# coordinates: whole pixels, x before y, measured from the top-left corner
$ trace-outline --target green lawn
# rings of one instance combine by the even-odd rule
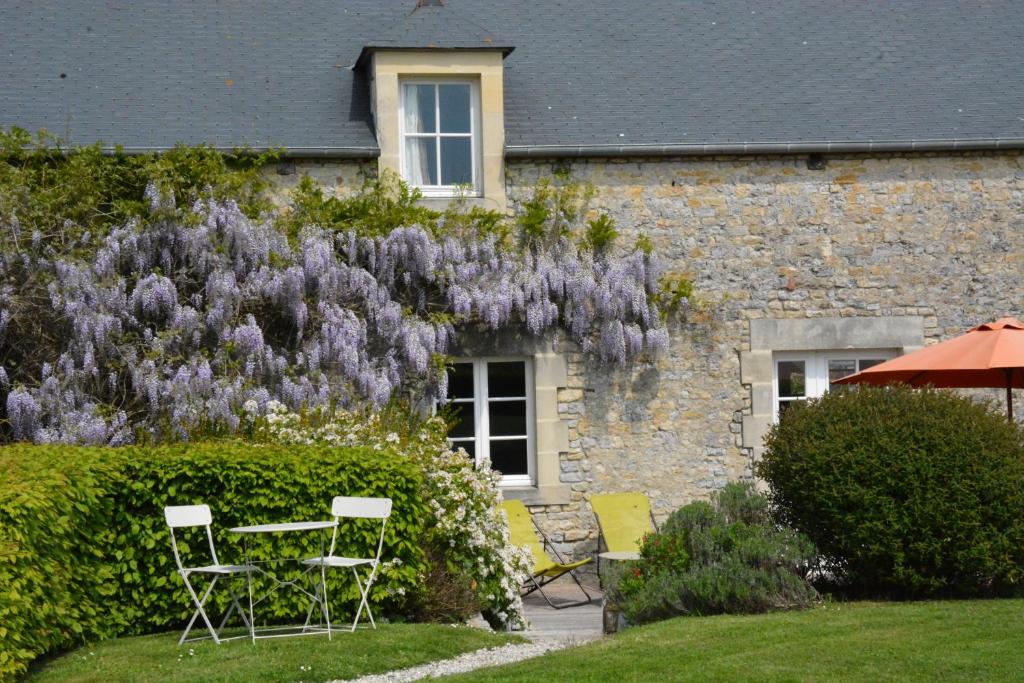
[[[422,624],[418,625],[380,625],[377,630],[359,630],[355,633],[337,633],[329,643],[325,635],[261,640],[255,646],[248,640],[231,641],[218,646],[210,642],[189,643],[179,648],[177,644],[178,633],[117,639],[94,644],[64,655],[34,670],[28,679],[34,683],[55,682],[82,682],[154,681],[177,683],[200,681],[213,683],[291,681],[326,681],[388,671],[455,656],[461,653],[518,640],[513,637],[492,634],[472,628]]]
[[[804,612],[738,617],[681,618],[632,629],[590,645],[556,653],[517,664],[474,672],[454,679],[470,681],[684,681],[688,680],[829,681],[842,680],[875,681],[933,680],[943,681],[1014,680],[1024,679],[1024,600],[910,603],[860,603],[832,604]]]

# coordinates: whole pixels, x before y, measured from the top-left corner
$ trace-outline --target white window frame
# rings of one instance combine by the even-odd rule
[[[480,156],[481,145],[480,138],[480,90],[478,80],[470,78],[446,77],[448,78],[401,78],[399,82],[399,166],[402,178],[412,186],[420,190],[424,197],[432,197],[481,196],[482,184],[480,180],[482,162]],[[405,102],[406,85],[430,85],[437,86],[446,84],[468,84],[470,88],[470,132],[469,136],[471,141],[472,185],[467,193],[466,187],[458,185],[413,185],[406,176],[406,137],[431,138],[436,139],[437,165],[437,179],[441,180],[441,157],[440,140],[444,137],[467,137],[466,133],[440,133],[441,127],[439,105],[439,97],[435,97],[435,118],[437,133],[418,133],[406,131]]]
[[[453,447],[458,447],[460,441],[475,440],[476,448],[475,459],[478,466],[485,457],[490,458],[490,440],[510,440],[521,439],[524,435],[490,436],[488,405],[492,402],[526,400],[526,409],[527,475],[502,475],[499,485],[503,487],[533,486],[536,481],[536,441],[535,384],[533,360],[528,357],[503,356],[493,357],[488,356],[480,358],[458,358],[454,364],[472,364],[473,370],[474,398],[473,397],[475,431],[474,436],[449,439]],[[525,384],[526,396],[490,398],[487,385],[487,364],[498,362],[524,362]],[[470,402],[466,399],[454,399],[448,403],[455,406]]]
[[[895,349],[849,349],[845,350],[787,352],[773,352],[772,357],[772,409],[773,421],[777,422],[779,418],[779,403],[781,399],[779,391],[779,363],[787,361],[803,361],[805,365],[805,396],[801,398],[793,398],[788,400],[795,401],[819,398],[829,390],[828,364],[830,360],[855,360],[859,371],[861,361],[884,361],[899,356],[899,351]]]

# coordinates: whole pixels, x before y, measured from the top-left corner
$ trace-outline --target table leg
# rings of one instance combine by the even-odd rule
[[[325,618],[329,641],[332,639],[331,628],[331,624],[329,616],[329,610],[327,600],[326,575],[325,564],[323,560],[325,557],[325,532],[322,528],[320,531],[321,551],[321,556],[322,560],[320,564],[321,572],[321,592],[323,613]]]
[[[249,610],[250,614],[249,619],[250,634],[253,645],[256,643],[255,630],[255,625],[253,611],[253,599],[252,576],[252,570],[246,571],[247,578],[249,605]],[[243,536],[243,550],[246,566],[251,567],[248,547],[247,538]]]

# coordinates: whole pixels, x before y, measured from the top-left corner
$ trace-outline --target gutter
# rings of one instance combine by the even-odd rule
[[[525,158],[652,157],[724,155],[761,155],[885,152],[915,152],[1024,149],[1024,137],[1013,138],[990,138],[876,141],[861,142],[847,141],[830,141],[787,143],[779,142],[756,142],[705,144],[674,144],[660,145],[640,144],[608,145],[506,145],[505,156],[510,159]]]
[[[380,156],[379,147],[269,147],[265,146],[257,147],[233,147],[213,146],[212,149],[223,154],[244,154],[248,153],[257,154],[276,151],[285,159],[374,159]],[[112,155],[118,152],[129,155],[135,155],[166,152],[174,149],[174,147],[102,147],[102,153]]]

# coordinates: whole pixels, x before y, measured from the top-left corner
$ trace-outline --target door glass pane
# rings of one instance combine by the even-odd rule
[[[856,360],[850,359],[830,359],[828,362],[828,378],[830,384],[843,377],[853,374],[857,371],[857,364]]]
[[[505,475],[528,475],[527,457],[527,442],[525,438],[520,440],[510,440],[490,441],[490,448],[492,469],[500,472]]]
[[[465,399],[470,399],[474,398],[473,366],[471,363],[456,363],[449,368],[448,373],[448,399],[454,399],[458,398]]]
[[[470,97],[471,89],[469,84],[445,84],[439,86],[439,102],[441,125],[441,132],[452,133],[467,133],[471,132],[470,121]]]
[[[450,404],[451,410],[451,424],[448,435],[450,437],[471,437],[475,436],[475,424],[474,407],[473,403],[457,403]]]
[[[490,398],[507,397],[526,397],[525,370],[525,363],[521,361],[512,361],[508,362],[492,362],[487,364],[488,394]]]
[[[862,371],[869,368],[880,364],[884,362],[883,360],[879,359],[863,359],[859,361],[859,369]]]
[[[404,107],[405,131],[409,133],[436,133],[436,115],[434,95],[435,86],[431,85],[411,84],[405,84]]]
[[[489,423],[491,436],[525,436],[527,432],[526,416],[527,412],[526,401],[501,401],[489,403]]]
[[[472,154],[470,137],[443,137],[441,141],[441,185],[453,185],[472,184]]]
[[[806,397],[806,386],[805,361],[779,361],[777,365],[778,377],[778,395],[781,397]]]
[[[431,185],[437,185],[437,151],[435,138],[424,138],[406,137],[405,142],[405,177],[408,183],[416,186]]]

